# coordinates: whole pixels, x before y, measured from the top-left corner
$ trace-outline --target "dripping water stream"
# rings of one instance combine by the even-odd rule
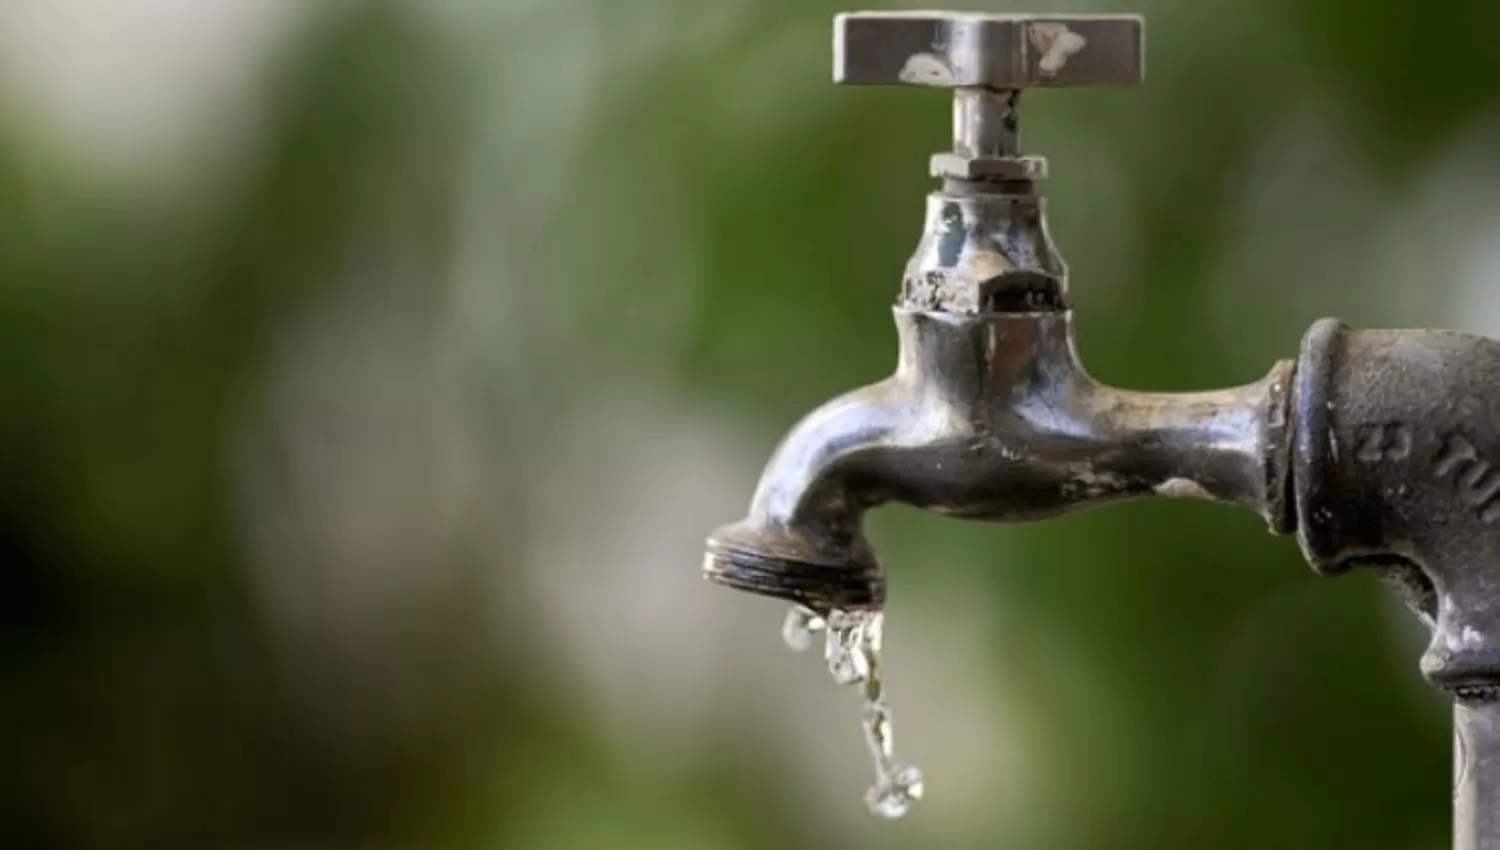
[[[817,632],[825,632],[824,657],[831,675],[839,685],[859,687],[864,697],[862,716],[863,731],[875,772],[875,782],[864,797],[872,813],[888,818],[901,818],[923,794],[923,777],[917,767],[900,763],[895,757],[891,714],[884,700],[882,664],[883,612],[878,610],[831,610],[826,616],[798,605],[788,613],[783,629],[783,636],[788,646],[797,651],[811,649]]]

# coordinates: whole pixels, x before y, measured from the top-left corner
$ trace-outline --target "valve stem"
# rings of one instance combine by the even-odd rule
[[[955,89],[954,94],[954,154],[965,159],[988,159],[1013,158],[1019,155],[1018,114],[1019,89],[997,90],[973,87]]]

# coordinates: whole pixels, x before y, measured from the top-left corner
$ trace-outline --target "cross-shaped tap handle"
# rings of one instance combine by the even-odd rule
[[[936,155],[931,163],[934,176],[967,180],[1035,180],[1046,176],[1045,159],[1019,156],[1016,104],[1021,89],[1036,87],[1130,86],[1144,82],[1144,20],[1138,15],[1000,15],[960,12],[853,12],[835,18],[834,77],[837,83],[859,85],[911,85],[955,89],[953,153]]]
[[[837,83],[861,85],[915,85],[937,87],[1012,90],[1036,87],[1138,86],[1144,79],[1144,20],[1138,15],[1009,15],[928,11],[920,12],[852,12],[835,17],[834,79]]]

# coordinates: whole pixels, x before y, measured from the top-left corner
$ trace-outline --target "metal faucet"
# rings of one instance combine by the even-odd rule
[[[954,89],[954,149],[932,157],[931,171],[942,187],[928,197],[923,234],[905,272],[894,312],[901,348],[893,376],[833,400],[806,417],[783,441],[759,481],[746,519],[717,529],[708,538],[704,572],[714,582],[796,602],[816,612],[878,608],[885,602],[884,571],[861,526],[866,511],[893,500],[954,517],[1007,522],[1038,520],[1123,499],[1159,497],[1213,500],[1250,508],[1277,533],[1294,533],[1314,570],[1330,576],[1361,565],[1378,571],[1432,631],[1420,670],[1455,699],[1455,849],[1500,850],[1500,465],[1500,347],[1495,340],[1442,330],[1353,330],[1331,319],[1312,325],[1295,360],[1280,361],[1258,382],[1231,389],[1194,393],[1147,393],[1111,388],[1091,379],[1077,356],[1065,265],[1049,237],[1039,184],[1047,177],[1046,161],[1019,153],[1017,105],[1028,88],[1140,84],[1144,78],[1144,21],[1138,16],[1040,16],[915,12],[843,14],[836,18],[834,77],[844,84],[900,84]]]

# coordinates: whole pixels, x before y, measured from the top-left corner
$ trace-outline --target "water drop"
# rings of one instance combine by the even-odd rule
[[[913,766],[902,766],[889,776],[881,777],[867,793],[866,802],[872,813],[891,819],[903,817],[909,810],[911,805],[922,798],[924,791],[923,777],[919,769]]]
[[[798,605],[789,610],[783,625],[782,636],[788,647],[797,652],[804,652],[812,646],[815,634],[826,628],[826,621],[811,609]]]
[[[878,611],[872,615],[865,612],[847,612],[835,610],[828,615],[828,631],[825,649],[825,660],[836,683],[845,686],[867,682],[871,677],[872,660],[868,638],[867,625],[871,616],[879,617]]]
[[[863,726],[866,740],[872,759],[879,765],[893,757],[894,737],[892,732],[890,712],[882,700],[866,701],[863,712]]]

